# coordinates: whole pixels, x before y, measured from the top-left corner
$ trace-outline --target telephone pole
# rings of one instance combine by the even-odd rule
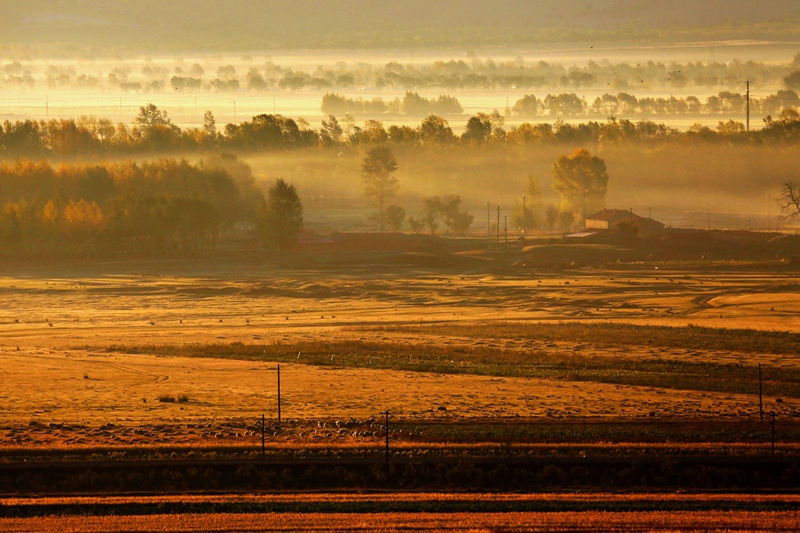
[[[750,84],[748,79],[746,85],[747,89],[746,90],[746,131],[750,132]]]
[[[488,201],[486,202],[487,212],[487,237],[491,238],[490,223],[490,202]]]
[[[277,416],[278,424],[282,423],[281,422],[281,384],[280,364],[277,365]]]
[[[768,197],[768,232],[771,232],[771,194],[769,194]]]
[[[497,209],[497,218],[496,235],[496,239],[497,247],[499,248],[500,227],[499,222],[500,224],[500,207],[498,204]]]

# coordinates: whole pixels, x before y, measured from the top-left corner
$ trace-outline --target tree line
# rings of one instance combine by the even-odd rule
[[[559,87],[567,89],[608,88],[617,91],[640,89],[680,90],[690,87],[709,89],[741,87],[749,80],[754,87],[782,84],[789,89],[800,89],[800,54],[796,54],[791,62],[779,64],[751,61],[664,63],[652,61],[633,63],[589,60],[584,66],[565,66],[557,63],[542,61],[527,63],[521,59],[502,61],[483,59],[437,61],[425,64],[404,64],[394,61],[381,65],[361,63],[351,66],[343,61],[331,66],[318,66],[312,70],[293,69],[268,61],[258,66],[251,64],[178,64],[171,66],[149,62],[141,66],[122,63],[105,72],[77,70],[74,64],[52,64],[39,68],[35,64],[13,60],[2,66],[0,85],[10,88],[47,88],[51,90],[97,89],[144,93],[175,92],[187,93],[251,91],[255,92],[348,90],[363,87],[400,90],[526,90]]]
[[[391,143],[420,146],[502,144],[513,145],[575,143],[647,143],[726,142],[760,144],[797,142],[800,119],[796,108],[786,106],[775,119],[771,114],[764,118],[762,129],[746,131],[745,124],[734,120],[720,121],[714,129],[698,124],[684,132],[649,120],[610,119],[572,124],[559,119],[552,123],[525,123],[505,128],[505,117],[498,112],[477,114],[469,119],[462,134],[456,135],[446,118],[431,114],[416,127],[392,125],[387,128],[378,120],[367,120],[359,127],[351,116],[340,122],[333,114],[324,120],[320,129],[313,129],[302,119],[296,120],[276,114],[261,114],[241,123],[228,124],[220,131],[211,112],[206,112],[204,127],[182,129],[172,123],[167,113],[150,104],[142,107],[132,127],[101,118],[89,117],[70,119],[7,121],[0,128],[0,156],[4,159],[91,156],[107,156],[157,153],[239,151],[282,151],[302,148]]]
[[[728,91],[723,91],[715,95],[711,95],[703,102],[695,96],[678,97],[640,97],[622,92],[615,94],[606,93],[596,98],[590,103],[574,93],[548,94],[541,100],[534,95],[527,95],[517,101],[510,111],[514,116],[525,117],[597,117],[620,116],[732,115],[742,115],[746,113],[747,100],[745,94]],[[794,90],[780,90],[773,94],[762,98],[750,97],[751,116],[778,115],[783,109],[800,107],[800,98]]]
[[[437,98],[425,98],[415,92],[407,91],[402,100],[398,98],[388,101],[381,98],[374,98],[369,100],[360,98],[350,99],[334,93],[329,93],[323,96],[321,107],[323,113],[334,115],[339,114],[368,115],[399,114],[418,116],[424,116],[432,114],[445,115],[459,115],[463,113],[463,108],[458,100],[454,97],[446,95],[441,95]]]
[[[607,93],[595,98],[591,103],[573,93],[548,94],[541,99],[532,94],[526,95],[515,102],[514,106],[505,110],[505,115],[525,118],[540,117],[593,117],[624,116],[729,115],[745,113],[747,104],[745,94],[723,91],[716,95],[711,95],[703,102],[695,96],[681,97],[639,97],[623,92],[615,94]],[[326,114],[375,115],[393,114],[416,115],[460,115],[464,110],[455,97],[442,95],[437,98],[425,98],[409,91],[402,100],[398,98],[388,101],[378,97],[370,99],[349,98],[333,93],[323,96],[320,109]],[[767,97],[750,99],[750,109],[752,115],[777,115],[784,109],[800,106],[800,98],[794,90],[781,90]]]

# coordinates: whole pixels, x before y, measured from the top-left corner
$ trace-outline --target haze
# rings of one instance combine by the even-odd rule
[[[800,99],[800,4],[795,0],[673,0],[193,1],[3,0],[0,14],[0,531],[545,531],[789,531],[797,528],[800,391],[799,186]]]

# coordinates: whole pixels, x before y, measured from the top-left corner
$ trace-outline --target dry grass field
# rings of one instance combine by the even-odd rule
[[[32,518],[0,518],[1,530],[11,532],[50,532],[153,531],[174,532],[189,531],[250,532],[285,531],[318,531],[325,532],[358,531],[395,532],[408,531],[497,532],[501,531],[530,532],[592,532],[625,531],[658,532],[795,532],[800,525],[800,513],[790,508],[798,504],[796,496],[778,495],[733,495],[727,494],[691,495],[550,494],[527,495],[414,493],[389,494],[332,494],[151,497],[51,498],[5,500],[7,506],[66,505],[151,505],[172,503],[218,505],[336,505],[351,506],[372,505],[376,508],[414,503],[425,506],[436,505],[541,507],[543,511],[507,512],[432,512],[412,513],[391,511],[361,512],[202,513],[111,516],[47,516]],[[681,506],[686,510],[666,512],[652,509],[665,503]],[[772,506],[773,510],[741,510],[742,506]],[[576,506],[596,510],[559,511],[560,506]],[[729,510],[708,510],[709,505],[719,505]],[[621,510],[616,512],[604,510],[614,506]]]
[[[246,426],[264,413],[273,417],[276,403],[275,362],[282,362],[283,419],[316,420],[365,419],[388,410],[399,419],[452,421],[501,417],[569,419],[757,418],[757,387],[748,383],[757,362],[775,377],[765,391],[765,407],[785,419],[800,413],[800,397],[793,372],[800,357],[793,335],[770,337],[772,330],[795,332],[800,328],[800,292],[793,272],[765,269],[583,271],[539,274],[475,268],[461,275],[448,268],[334,265],[319,269],[291,270],[250,265],[210,266],[131,264],[94,269],[77,268],[70,272],[7,272],[0,280],[0,420],[7,430],[0,434],[0,446],[78,446],[184,442],[238,431],[206,430],[202,425],[242,419]],[[671,386],[653,377],[665,374],[664,366],[684,365],[694,379]],[[661,365],[628,377],[606,373],[610,367],[630,361]],[[587,328],[612,325],[668,326],[672,328],[594,332]],[[764,342],[745,331],[732,337],[705,328],[760,330]],[[540,323],[570,325],[571,330],[536,330]],[[180,436],[164,426],[195,424]],[[514,370],[535,355],[536,363],[525,372]],[[486,366],[491,358],[508,358],[506,366]],[[687,325],[700,326],[698,334],[683,336]],[[150,427],[148,439],[132,430]],[[566,371],[548,371],[550,361]],[[719,365],[739,381],[719,374]],[[158,401],[168,396],[188,401]],[[242,430],[238,438],[256,437]]]
[[[480,533],[515,532],[577,533],[626,532],[635,531],[645,533],[768,533],[795,532],[800,525],[800,519],[796,511],[778,512],[678,512],[642,512],[468,513],[323,513],[161,515],[125,516],[60,517],[56,516],[28,519],[0,519],[0,524],[8,533],[96,533],[113,531],[182,533],[187,531],[234,532],[313,531],[323,533],[362,531],[386,533],[418,531]]]

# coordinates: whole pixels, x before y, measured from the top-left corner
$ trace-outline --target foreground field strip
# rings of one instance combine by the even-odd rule
[[[56,516],[19,519],[0,519],[0,529],[10,533],[34,532],[41,533],[58,532],[63,533],[124,531],[132,533],[155,531],[177,533],[196,531],[219,532],[235,532],[314,531],[320,533],[366,531],[387,533],[416,531],[489,533],[496,532],[558,532],[591,533],[609,532],[676,533],[680,532],[733,533],[794,532],[800,528],[800,517],[797,511],[757,512],[738,511],[662,512],[590,512],[433,513],[427,512],[395,513],[337,513],[237,514],[231,513],[134,516]]]
[[[800,511],[800,494],[789,493],[683,492],[559,492],[509,493],[392,491],[352,492],[332,492],[212,494],[187,494],[95,496],[31,497],[14,497],[0,498],[0,503],[11,506],[16,505],[85,504],[101,503],[106,504],[137,503],[249,503],[272,502],[276,503],[345,502],[372,502],[376,503],[401,501],[468,502],[558,502],[562,503],[579,502],[602,502],[606,504],[633,502],[668,502],[683,503],[700,502],[712,504],[796,505]]]
[[[282,460],[184,460],[0,463],[0,491],[8,497],[25,495],[126,494],[134,490],[141,494],[212,491],[216,493],[236,493],[257,491],[360,490],[412,489],[432,491],[451,490],[551,491],[558,487],[563,489],[608,491],[610,486],[620,490],[732,490],[796,490],[800,463],[797,457],[717,457],[631,457],[485,458],[481,459],[434,457],[421,459],[391,458],[388,464],[381,458]],[[269,510],[295,510],[279,502],[268,504]],[[643,504],[648,509],[661,509],[662,501]],[[66,512],[54,503],[51,512]],[[180,512],[195,512],[199,510],[182,507]],[[441,502],[429,510],[442,511]],[[733,508],[741,509],[741,503],[732,502]],[[226,511],[242,511],[241,506]],[[134,510],[118,510],[120,514]],[[22,514],[24,506],[16,508]]]
[[[468,374],[499,377],[517,377],[572,381],[585,381],[623,385],[741,394],[757,394],[755,367],[743,364],[679,360],[655,357],[610,356],[534,349],[523,352],[483,346],[461,347],[445,347],[421,343],[415,345],[387,342],[336,341],[324,342],[303,342],[265,344],[225,343],[170,345],[115,345],[108,347],[79,346],[75,349],[101,351],[113,353],[167,355],[186,357],[223,358],[303,364],[330,367],[346,367],[399,370],[448,374]],[[764,377],[769,395],[800,398],[800,368],[770,368],[764,367]]]
[[[391,457],[409,459],[429,457],[472,458],[503,457],[605,457],[704,457],[713,456],[736,457],[762,457],[771,454],[771,446],[766,434],[761,442],[571,442],[537,443],[498,441],[488,441],[470,443],[446,441],[437,442],[391,441]],[[70,446],[0,446],[0,464],[24,461],[28,464],[37,461],[82,461],[89,462],[109,460],[156,460],[176,454],[178,458],[197,457],[207,460],[235,455],[260,461],[263,453],[266,458],[278,461],[293,459],[323,459],[383,457],[385,453],[384,442],[339,444],[301,442],[291,439],[278,444],[270,443],[262,448],[257,441],[245,446],[234,442],[227,444],[188,443],[180,445],[98,446],[89,444]],[[775,451],[778,457],[800,456],[800,442],[778,442]]]
[[[616,457],[604,456],[539,457],[534,456],[522,457],[517,456],[499,457],[453,456],[405,457],[392,456],[390,462],[394,465],[479,464],[502,465],[626,465],[634,462],[638,464],[660,464],[667,460],[673,465],[792,465],[800,461],[800,456],[773,456],[765,454],[757,456],[657,456],[638,455]],[[270,467],[331,465],[336,466],[385,465],[385,458],[377,455],[370,457],[285,458],[277,459],[177,459],[66,461],[44,461],[0,462],[0,471],[32,471],[39,470],[52,471],[56,469],[100,469],[104,468],[117,469],[144,467],[148,468],[220,466],[226,467],[245,466],[266,466]]]
[[[0,516],[17,518],[39,516],[81,514],[97,516],[122,515],[232,513],[389,513],[416,512],[455,513],[464,512],[497,513],[532,512],[582,512],[727,511],[800,511],[800,501],[796,495],[733,494],[607,493],[561,493],[527,494],[478,493],[455,494],[451,493],[399,492],[365,493],[308,493],[291,494],[199,495],[195,494],[150,496],[144,495],[68,497],[0,498]]]

